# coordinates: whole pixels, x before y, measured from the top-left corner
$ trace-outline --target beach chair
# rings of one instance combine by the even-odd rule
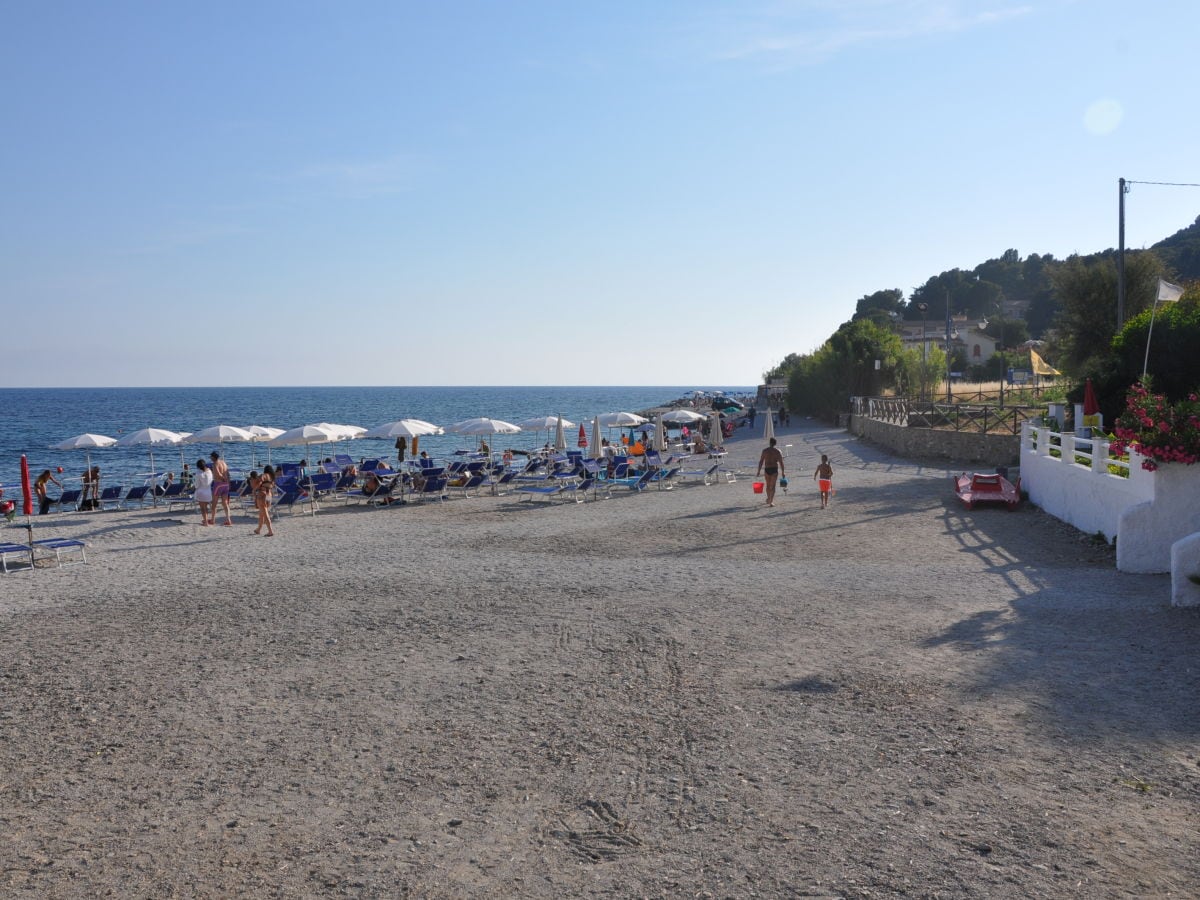
[[[523,484],[516,488],[516,493],[521,494],[521,499],[527,499],[531,501],[536,498],[543,498],[548,501],[555,499],[564,491],[564,485],[558,482],[539,484]]]
[[[446,500],[445,491],[447,486],[448,480],[443,474],[436,476],[427,476],[419,488],[414,486],[414,493],[420,502],[424,502],[427,497],[435,497],[441,501]]]
[[[86,563],[85,543],[83,541],[64,538],[39,539],[33,542],[34,554],[38,550],[43,550],[54,555],[56,562],[59,566],[67,565],[70,561],[70,557],[77,554],[80,558],[74,562]]]
[[[193,498],[190,492],[186,491],[186,486],[181,482],[176,482],[166,487],[158,499],[166,504],[168,511],[178,505],[188,506],[193,502]]]
[[[58,499],[52,502],[51,507],[56,506],[62,511],[75,511],[78,509],[82,495],[82,490],[78,489],[70,489],[63,491]]]
[[[671,490],[681,470],[681,467],[672,467],[657,470],[652,473],[650,478],[647,484],[653,484],[658,490]]]
[[[704,485],[716,484],[719,480],[720,474],[720,468],[719,464],[714,464],[704,469],[687,470],[679,469],[678,478],[682,481],[697,478],[701,480]]]
[[[461,485],[455,485],[456,489],[461,490],[463,497],[468,497],[472,496],[472,490],[477,497],[479,487],[484,483],[485,477],[481,472],[467,476]]]
[[[28,568],[33,569],[34,559],[30,546],[24,544],[5,542],[0,544],[0,570],[7,574],[9,570],[9,557],[23,558]]]
[[[653,472],[646,470],[639,475],[611,479],[605,484],[606,488],[610,494],[614,488],[623,487],[634,492],[641,492],[647,488],[651,478],[653,477]]]
[[[144,507],[146,503],[150,498],[150,485],[141,485],[130,488],[122,499],[121,504],[122,508]]]
[[[571,500],[577,503],[581,503],[585,501],[590,491],[595,497],[595,479],[591,477],[585,477],[580,480],[575,481],[562,485],[562,489],[559,495],[564,501]]]
[[[103,488],[100,495],[99,504],[101,509],[111,509],[115,510],[121,508],[122,490],[121,486],[117,485]]]
[[[307,501],[308,497],[297,488],[284,491],[276,496],[273,502],[271,511],[273,516],[278,511],[285,509],[290,510],[294,516],[298,506],[302,509]]]
[[[351,456],[343,453],[344,454],[336,454],[334,457],[335,462],[339,467],[339,471],[355,466],[355,464]]]
[[[518,470],[507,470],[498,474],[494,474],[488,479],[484,483],[490,486],[493,496],[499,496],[508,493],[512,483],[518,474]]]

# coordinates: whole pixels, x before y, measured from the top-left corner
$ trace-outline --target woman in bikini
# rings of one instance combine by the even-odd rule
[[[262,534],[262,527],[267,527],[266,536],[274,536],[273,526],[270,514],[270,509],[274,484],[274,472],[273,467],[267,464],[262,475],[251,480],[254,501],[258,516],[258,527],[254,530],[254,534]]]

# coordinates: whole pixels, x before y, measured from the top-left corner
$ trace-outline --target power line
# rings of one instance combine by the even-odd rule
[[[1167,182],[1145,181],[1138,181],[1128,179],[1124,180],[1126,184],[1139,184],[1146,185],[1169,186],[1200,187],[1200,184],[1192,183],[1175,183]]]

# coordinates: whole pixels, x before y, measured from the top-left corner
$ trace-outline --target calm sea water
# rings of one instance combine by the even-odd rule
[[[272,426],[286,429],[310,423],[329,422],[369,427],[402,418],[416,418],[443,425],[480,415],[512,422],[557,413],[578,424],[602,412],[642,410],[667,403],[696,389],[721,390],[733,395],[752,393],[753,388],[730,386],[650,386],[642,387],[441,387],[149,388],[0,389],[0,484],[19,483],[19,455],[27,453],[34,478],[44,469],[61,467],[75,487],[88,458],[84,451],[60,451],[47,448],[87,431],[115,438],[148,426],[190,433],[215,424]],[[101,466],[105,483],[141,483],[150,469],[150,447],[92,450],[91,463]],[[192,445],[154,447],[154,470],[178,472],[184,459],[192,465],[215,448],[210,445]],[[344,451],[356,458],[392,454],[391,441],[359,441],[330,445],[317,450],[322,456]],[[228,442],[219,449],[234,469],[266,462],[266,447]],[[446,434],[421,439],[421,447],[436,456],[471,445],[477,438]],[[523,434],[492,439],[492,447],[527,448],[544,444],[547,435]],[[301,459],[303,447],[271,450],[274,462]]]

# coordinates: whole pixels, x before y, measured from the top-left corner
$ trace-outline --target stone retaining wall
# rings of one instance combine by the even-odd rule
[[[849,430],[862,439],[885,447],[901,456],[919,458],[935,457],[987,466],[1018,466],[1020,459],[1020,439],[1019,435],[970,433],[928,428],[914,428],[882,422],[863,416],[854,415],[849,417]]]

